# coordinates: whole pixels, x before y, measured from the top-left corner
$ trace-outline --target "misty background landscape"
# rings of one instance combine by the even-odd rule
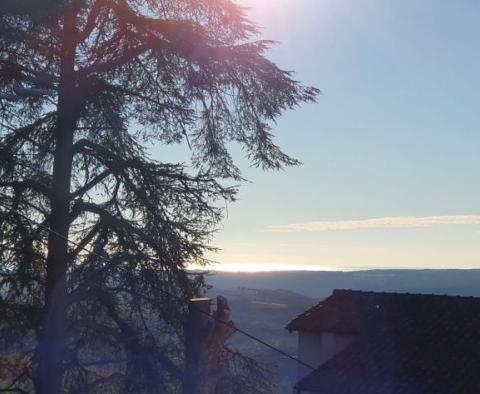
[[[341,271],[295,271],[246,273],[242,272],[216,272],[206,278],[211,287],[208,296],[215,297],[221,295],[227,298],[231,309],[231,318],[236,326],[247,331],[290,354],[295,355],[297,351],[297,334],[288,332],[285,327],[289,321],[331,294],[334,289],[346,289],[371,291],[470,296],[480,297],[480,269],[463,270],[397,270],[378,269],[374,270],[345,272]],[[230,339],[230,346],[244,354],[271,365],[274,379],[280,393],[291,392],[291,388],[297,377],[295,363],[266,348],[244,336],[236,334]]]

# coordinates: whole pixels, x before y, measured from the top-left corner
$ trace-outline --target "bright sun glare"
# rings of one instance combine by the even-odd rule
[[[338,269],[336,267],[320,265],[309,265],[275,264],[264,264],[242,263],[215,263],[207,267],[209,271],[228,272],[242,272],[246,273],[269,272],[303,271],[334,271]],[[192,270],[205,270],[205,268],[198,265],[191,265],[188,267]]]

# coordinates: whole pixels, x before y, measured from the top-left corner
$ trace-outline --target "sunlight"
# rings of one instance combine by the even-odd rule
[[[339,269],[333,266],[317,265],[307,265],[285,264],[239,263],[215,263],[207,267],[209,271],[226,272],[238,272],[249,273],[270,272],[306,271],[336,271]],[[191,270],[205,270],[205,267],[193,264],[188,267]]]
[[[312,45],[308,37],[315,36],[315,46],[319,48],[330,40],[332,16],[337,8],[342,8],[334,1],[330,0],[320,2],[316,0],[301,1],[297,0],[238,0],[238,3],[246,8],[248,17],[260,27],[260,38],[273,39],[277,42],[272,47],[270,52],[281,58],[284,65],[290,67],[288,54],[298,52],[303,46],[307,52],[312,50]],[[303,23],[297,23],[300,19]]]
[[[281,24],[288,23],[289,17],[289,11],[291,12],[293,8],[297,5],[296,0],[277,0],[273,1],[263,0],[242,0],[238,3],[240,4],[248,9],[248,15],[256,22],[263,26],[264,23],[268,23],[269,20],[275,20],[276,22]]]

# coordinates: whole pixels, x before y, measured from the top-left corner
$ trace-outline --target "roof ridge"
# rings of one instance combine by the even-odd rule
[[[329,296],[306,310],[295,317],[285,326],[285,329],[289,330],[290,332],[293,331],[290,327],[295,320],[297,319],[308,315],[316,309],[322,306],[322,303],[326,300],[332,296]]]
[[[297,331],[300,324],[304,325],[306,321],[316,319],[318,315],[326,313],[327,309],[336,308],[340,305],[344,305],[345,302],[349,303],[353,302],[365,305],[372,303],[405,303],[411,304],[418,301],[422,304],[429,303],[447,305],[451,306],[458,302],[477,308],[480,306],[480,297],[466,296],[460,296],[420,293],[394,292],[382,292],[346,289],[334,289],[331,295],[292,319],[285,328],[290,331]]]
[[[329,297],[325,298],[325,300],[335,295],[342,294],[357,293],[361,294],[384,295],[412,296],[429,297],[437,297],[453,299],[476,299],[480,300],[479,296],[454,295],[447,294],[427,293],[417,293],[397,291],[378,291],[368,290],[346,289],[334,289],[332,293]]]

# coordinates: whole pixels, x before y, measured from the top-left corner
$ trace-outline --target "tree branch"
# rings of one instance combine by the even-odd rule
[[[108,169],[102,172],[96,176],[91,180],[75,191],[70,194],[71,201],[72,200],[81,197],[101,182],[110,175],[113,173]]]
[[[31,189],[38,193],[43,195],[48,198],[52,197],[51,196],[51,189],[37,181],[31,179],[20,181],[6,181],[0,182],[0,187],[9,187],[13,188],[16,192],[20,190],[27,189]]]
[[[82,31],[78,33],[76,39],[77,45],[85,40],[86,40],[96,26],[96,21],[102,10],[106,5],[106,0],[97,0],[91,7],[91,9],[86,21],[85,25]]]
[[[96,223],[90,230],[86,236],[79,242],[77,242],[77,244],[75,248],[72,252],[69,253],[69,257],[73,259],[73,258],[77,257],[79,253],[83,250],[85,250],[86,246],[90,243],[97,234],[101,228],[101,227],[100,223]]]

